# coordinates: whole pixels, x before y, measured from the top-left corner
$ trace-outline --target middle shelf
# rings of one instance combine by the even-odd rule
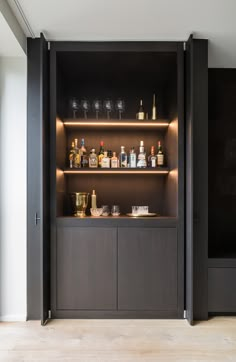
[[[170,173],[169,172],[169,168],[165,167],[156,168],[158,167],[152,169],[148,168],[96,168],[82,168],[78,169],[66,168],[63,170],[64,174],[158,174],[162,175]]]

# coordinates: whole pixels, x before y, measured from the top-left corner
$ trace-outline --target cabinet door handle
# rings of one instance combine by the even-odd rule
[[[37,211],[35,214],[35,225],[39,224],[38,223],[39,220],[40,222],[40,217],[38,217]]]

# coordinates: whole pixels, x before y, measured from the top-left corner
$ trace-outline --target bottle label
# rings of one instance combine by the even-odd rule
[[[162,154],[158,154],[157,157],[157,165],[159,166],[163,166],[164,164],[164,155]]]
[[[139,154],[138,157],[137,167],[147,167],[146,157],[145,154]]]
[[[131,153],[130,156],[130,166],[129,164],[130,168],[135,168],[136,166],[136,154],[135,153]]]
[[[111,159],[111,168],[118,168],[118,159]]]
[[[156,159],[154,158],[152,159],[151,160],[151,167],[156,167]]]

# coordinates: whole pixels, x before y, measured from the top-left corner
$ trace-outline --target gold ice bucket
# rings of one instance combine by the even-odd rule
[[[76,192],[70,194],[71,198],[73,212],[74,216],[79,217],[85,217],[86,215],[86,213],[85,212],[88,205],[89,193],[83,192]]]

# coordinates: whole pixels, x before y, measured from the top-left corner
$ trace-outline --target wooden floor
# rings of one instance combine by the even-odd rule
[[[190,361],[231,361],[236,362],[236,318],[217,317],[190,327],[186,321],[182,320],[53,320],[44,327],[41,327],[38,321],[11,323],[0,323],[0,361],[6,362],[37,361],[81,361],[85,362],[94,361],[102,362],[121,361],[173,361],[177,362]]]

